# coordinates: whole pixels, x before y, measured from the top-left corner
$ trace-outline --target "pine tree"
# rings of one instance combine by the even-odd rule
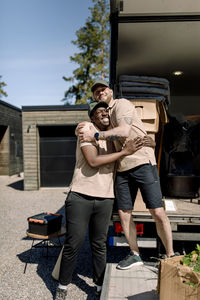
[[[76,104],[90,102],[92,99],[92,94],[90,90],[92,83],[95,78],[108,79],[108,64],[109,42],[109,9],[108,0],[98,1],[100,0],[92,0],[94,6],[89,8],[91,15],[87,19],[85,25],[76,32],[77,39],[71,42],[75,45],[80,49],[80,53],[76,53],[72,56],[70,58],[71,61],[79,64],[79,67],[73,71],[73,76],[67,78],[63,77],[64,80],[72,82],[72,86],[65,92],[65,97],[63,100],[67,105],[69,100],[75,97],[76,101]]]
[[[1,81],[0,82],[0,97],[3,96],[7,96],[7,94],[3,89],[6,85],[6,83],[2,81]],[[1,77],[2,77],[0,74],[0,81],[1,79]]]

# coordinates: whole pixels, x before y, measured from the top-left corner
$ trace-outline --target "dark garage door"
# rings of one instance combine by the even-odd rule
[[[71,182],[72,177],[75,164],[76,138],[74,132],[76,126],[39,126],[40,144],[40,171],[41,187],[61,187],[68,186]]]

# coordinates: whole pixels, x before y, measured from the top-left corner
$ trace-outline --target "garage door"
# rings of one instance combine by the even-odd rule
[[[76,126],[39,126],[40,146],[40,177],[41,187],[64,187],[68,186],[71,182],[72,177],[75,164],[76,138],[74,132]]]

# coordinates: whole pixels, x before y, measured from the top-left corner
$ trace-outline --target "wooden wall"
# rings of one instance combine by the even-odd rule
[[[67,110],[53,110],[47,111],[42,110],[34,111],[28,111],[28,107],[22,111],[23,127],[23,142],[24,164],[24,190],[36,190],[40,188],[40,167],[39,163],[40,159],[39,154],[39,138],[38,125],[66,125],[68,124],[75,125],[85,120],[89,120],[87,112],[87,109],[83,110]]]
[[[0,126],[0,175],[8,175],[9,173],[9,128],[6,126]]]
[[[12,175],[17,174],[23,171],[23,164],[22,141],[22,115],[20,109],[0,100],[0,118],[1,132],[3,132],[3,127],[7,128],[5,132],[1,137],[0,146],[0,175],[7,175],[11,176]]]

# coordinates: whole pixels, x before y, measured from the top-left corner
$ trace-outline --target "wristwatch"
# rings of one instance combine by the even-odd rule
[[[99,139],[99,133],[97,131],[94,135],[94,137],[96,140],[97,142]]]

